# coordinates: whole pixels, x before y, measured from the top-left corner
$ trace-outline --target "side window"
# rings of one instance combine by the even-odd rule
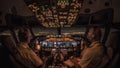
[[[86,30],[86,28],[84,27],[73,27],[69,28],[70,27],[66,28],[62,28],[61,33],[64,34],[69,34],[69,33],[74,35],[75,34],[81,35],[80,34],[82,35],[85,34]]]

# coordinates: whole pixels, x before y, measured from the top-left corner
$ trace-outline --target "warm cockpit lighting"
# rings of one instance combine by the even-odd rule
[[[69,5],[69,0],[58,0],[58,1],[57,5],[61,7],[62,8],[64,8]]]
[[[69,27],[73,24],[74,24],[75,21],[78,15],[82,4],[81,0],[50,0],[50,2],[47,2],[47,1],[40,3],[42,2],[37,3],[39,2],[29,3],[28,6],[34,14],[36,17],[40,22],[43,26],[48,27]]]
[[[42,49],[41,48],[40,45],[36,45],[35,49],[38,50]]]

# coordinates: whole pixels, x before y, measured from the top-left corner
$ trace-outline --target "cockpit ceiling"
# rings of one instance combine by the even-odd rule
[[[83,0],[24,0],[27,5],[32,12],[33,12],[35,16],[40,22],[43,26],[48,27],[71,27],[72,25],[73,24],[74,24],[77,18],[82,5]]]

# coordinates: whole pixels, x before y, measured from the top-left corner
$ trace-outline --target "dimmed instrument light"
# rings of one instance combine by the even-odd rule
[[[29,4],[27,4],[28,6],[34,14],[36,17],[40,22],[43,26],[48,27],[62,27],[60,26],[65,27],[69,27],[73,24],[74,24],[75,21],[80,11],[80,10],[82,3],[83,0],[49,0],[48,2],[46,1],[41,2],[37,1],[33,2],[35,3],[30,3],[26,2]]]
[[[58,0],[58,1],[57,5],[61,7],[62,8],[64,8],[69,5],[69,0]]]

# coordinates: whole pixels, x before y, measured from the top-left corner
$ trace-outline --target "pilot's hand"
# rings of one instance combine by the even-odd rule
[[[75,56],[71,56],[70,59],[73,59],[74,57]]]
[[[35,49],[40,51],[41,48],[40,45],[37,45],[36,44]]]
[[[78,63],[80,60],[80,59],[72,56],[71,58],[70,56],[70,60],[74,63]]]

